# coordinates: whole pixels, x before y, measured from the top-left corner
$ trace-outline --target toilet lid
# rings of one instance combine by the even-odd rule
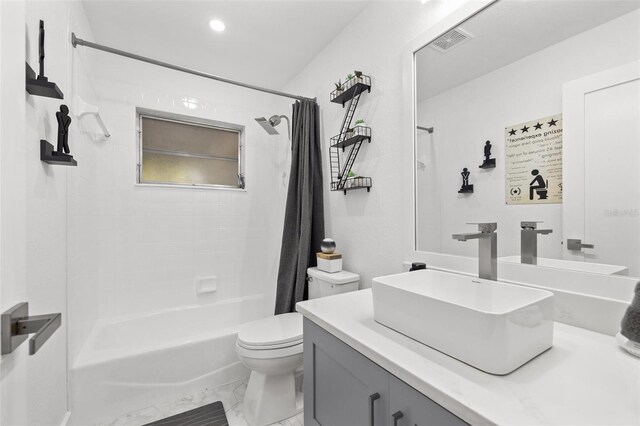
[[[302,315],[298,313],[287,313],[254,321],[244,325],[238,334],[238,339],[239,343],[250,346],[267,347],[286,345],[302,340],[303,330],[303,324]]]

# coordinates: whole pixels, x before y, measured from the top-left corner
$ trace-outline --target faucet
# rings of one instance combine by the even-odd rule
[[[543,222],[533,221],[521,221],[521,263],[535,265],[537,264],[537,234],[548,235],[554,231],[551,229],[537,229],[537,224]]]
[[[455,234],[452,235],[453,239],[460,241],[467,241],[473,239],[479,239],[479,252],[478,256],[479,266],[479,278],[497,281],[497,233],[495,232],[497,228],[497,223],[477,223],[479,232],[475,233]]]

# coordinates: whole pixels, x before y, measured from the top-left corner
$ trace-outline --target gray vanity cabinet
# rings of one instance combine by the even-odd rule
[[[443,426],[466,425],[463,421],[403,382],[337,338],[306,318],[304,324],[304,426],[425,426],[432,425]]]
[[[390,375],[389,383],[390,391],[390,408],[391,424],[394,426],[427,426],[431,425],[446,426],[461,426],[466,425],[466,423],[445,409],[394,376]]]
[[[326,426],[387,426],[389,417],[388,410],[389,404],[388,373],[383,369],[310,321],[304,319],[304,402],[305,406],[304,421],[305,426],[321,425]]]

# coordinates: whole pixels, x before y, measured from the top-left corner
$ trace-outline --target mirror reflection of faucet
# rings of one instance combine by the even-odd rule
[[[537,229],[537,224],[543,222],[539,221],[521,221],[521,263],[526,264],[537,265],[537,234],[548,235],[554,231],[551,229]]]

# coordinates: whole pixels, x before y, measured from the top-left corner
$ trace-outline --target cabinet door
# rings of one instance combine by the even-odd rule
[[[383,369],[344,343],[309,320],[304,319],[304,401],[305,407],[304,416],[305,426],[379,426],[388,425],[389,389],[389,374]]]
[[[463,421],[416,390],[394,376],[389,375],[390,399],[389,415],[390,420],[388,424],[395,426],[427,426],[431,425],[444,426],[457,426],[468,425]]]

